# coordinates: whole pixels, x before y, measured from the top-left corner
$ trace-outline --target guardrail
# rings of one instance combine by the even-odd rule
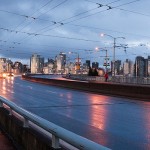
[[[104,77],[96,76],[89,76],[75,75],[71,75],[70,77],[66,76],[62,76],[68,78],[75,80],[88,81],[94,81],[105,82],[105,78]]]
[[[143,84],[147,85],[150,84],[150,78],[142,77],[119,77],[115,76],[117,77],[112,77],[111,81],[117,83],[121,83],[136,84]]]
[[[120,83],[135,84],[141,84],[150,85],[150,78],[142,77],[128,77],[120,76],[116,76],[114,77],[109,77],[108,80],[110,82],[116,83]],[[91,81],[105,82],[105,78],[104,77],[96,76],[86,76],[76,75],[72,75],[71,74],[70,79],[78,80]],[[66,77],[68,76],[63,76]]]
[[[33,123],[39,127],[52,134],[52,147],[55,149],[59,149],[60,147],[59,139],[63,140],[64,141],[78,149],[85,150],[110,150],[110,149],[96,143],[78,135],[65,129],[50,122],[22,108],[18,106],[14,103],[0,96],[0,107],[4,107],[5,104],[8,108],[9,106],[9,114],[12,115],[13,115],[13,111],[17,113],[21,116],[23,117],[23,126],[25,127],[29,127],[29,121]]]

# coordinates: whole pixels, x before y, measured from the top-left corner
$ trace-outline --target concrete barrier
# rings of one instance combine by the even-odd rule
[[[63,87],[68,88],[76,89],[78,90],[82,90],[90,92],[93,92],[99,94],[105,94],[118,96],[122,96],[132,98],[134,98],[145,101],[150,101],[150,96],[149,92],[150,90],[150,86],[142,85],[138,85],[132,84],[134,85],[128,84],[115,83],[105,82],[107,83],[103,82],[99,83],[95,82],[82,82],[78,81],[62,80],[51,79],[39,78],[31,76],[22,76],[22,79],[30,80],[30,81],[42,83],[50,85]]]

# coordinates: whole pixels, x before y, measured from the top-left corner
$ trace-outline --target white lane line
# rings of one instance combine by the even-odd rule
[[[33,87],[31,86],[27,86],[28,88],[33,89]]]
[[[48,94],[49,93],[57,94],[58,93],[53,91],[47,90]]]

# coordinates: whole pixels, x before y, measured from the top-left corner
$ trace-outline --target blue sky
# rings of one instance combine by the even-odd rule
[[[113,39],[107,36],[101,37],[100,34],[103,33],[116,37],[125,37],[125,39],[117,39],[116,42],[118,46],[122,45],[127,47],[126,52],[124,48],[116,48],[116,59],[124,60],[128,58],[134,61],[134,58],[139,55],[146,57],[150,54],[149,50],[150,44],[150,29],[149,31],[150,23],[150,0],[35,0],[4,0],[6,1],[0,0],[0,16],[1,20],[0,27],[0,57],[6,57],[15,60],[21,60],[27,62],[33,53],[37,53],[46,58],[54,58],[59,52],[65,52],[68,56],[70,60],[74,61],[76,54],[68,54],[69,51],[79,53],[83,63],[87,59],[93,61],[97,61],[102,65],[105,54],[104,51],[95,52],[95,47],[106,48],[108,49],[108,53],[111,61],[113,57]]]

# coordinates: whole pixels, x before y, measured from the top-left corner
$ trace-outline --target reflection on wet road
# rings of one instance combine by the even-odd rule
[[[21,77],[14,77],[16,78],[0,79],[0,95],[14,102],[20,106],[50,121],[65,128],[94,141],[110,148],[117,150],[133,150],[150,149],[150,103],[141,101],[130,100],[125,98],[120,98],[108,96],[94,94],[62,88],[54,87],[46,85],[31,82],[19,79]]]

